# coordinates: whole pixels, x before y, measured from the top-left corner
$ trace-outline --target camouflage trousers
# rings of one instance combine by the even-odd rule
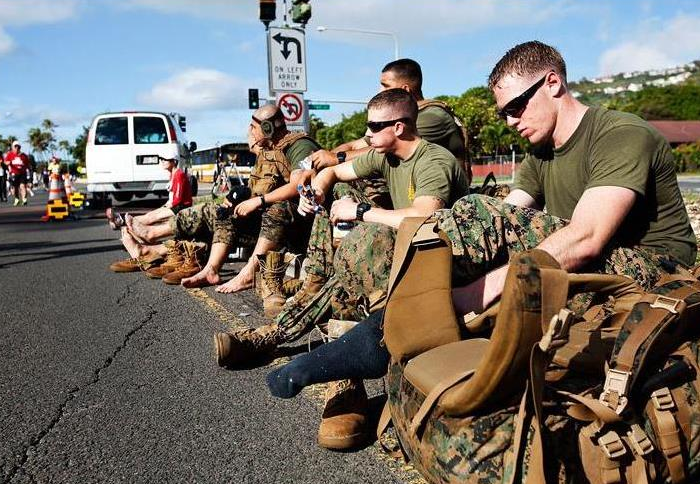
[[[457,201],[452,208],[436,212],[437,225],[451,241],[453,256],[453,287],[462,286],[474,281],[491,271],[507,263],[513,254],[534,248],[548,236],[567,225],[568,221],[537,210],[509,205],[497,199],[481,195],[469,195]],[[317,324],[332,311],[335,317],[360,320],[366,316],[363,312],[368,306],[385,296],[393,257],[395,230],[385,226],[361,223],[343,239],[334,256],[331,267],[328,257],[322,258],[323,266],[319,265],[319,275],[327,274],[331,279],[307,308],[285,308],[277,320],[288,341],[298,338]],[[579,271],[625,275],[635,280],[646,290],[650,289],[663,273],[675,273],[676,262],[640,248],[619,247],[608,251],[595,263]],[[316,222],[329,229],[331,223],[321,221],[318,216]],[[577,309],[586,305],[587,299],[577,301]],[[327,237],[328,251],[333,248]]]
[[[282,248],[288,240],[302,247],[305,246],[310,228],[310,223],[296,213],[296,205],[289,202],[282,202],[271,204],[263,212],[253,212],[248,217],[235,218],[228,216],[221,218],[217,217],[216,203],[209,202],[180,211],[170,222],[176,239],[204,241],[208,243],[222,243],[232,246],[254,246],[259,236],[264,237],[276,243]]]
[[[306,272],[327,281],[322,289],[313,299],[311,303],[301,307],[289,300],[275,320],[288,341],[292,341],[302,336],[326,318],[330,312],[343,319],[360,319],[367,315],[368,301],[360,287],[374,285],[381,286],[386,284],[383,278],[388,278],[388,272],[384,275],[384,260],[390,261],[394,243],[394,230],[384,225],[359,222],[341,241],[336,250],[333,241],[333,225],[330,221],[328,210],[325,209],[314,217],[307,252]],[[368,277],[379,276],[383,281],[376,283],[362,283],[349,291],[337,281],[335,259],[361,261],[380,261],[380,267],[364,266],[368,269],[362,272]],[[333,199],[350,197],[359,202],[366,202],[376,206],[381,197],[370,198],[365,187],[343,183],[334,185]]]
[[[275,243],[277,247],[281,248],[285,247],[295,253],[304,253],[307,249],[308,244],[313,222],[313,217],[306,217],[302,215],[297,211],[298,206],[297,202],[287,201],[270,204],[262,213],[259,236]],[[238,219],[233,219],[234,226]]]

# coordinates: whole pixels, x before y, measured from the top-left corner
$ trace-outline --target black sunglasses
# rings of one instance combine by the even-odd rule
[[[542,78],[521,94],[510,101],[501,109],[497,111],[498,116],[505,120],[508,117],[519,118],[526,108],[529,101],[544,83],[549,72],[542,77]]]
[[[393,125],[398,122],[408,123],[409,119],[404,117],[405,118],[399,118],[394,120],[380,121],[367,121],[366,124],[367,128],[373,133],[376,133],[388,127]]]

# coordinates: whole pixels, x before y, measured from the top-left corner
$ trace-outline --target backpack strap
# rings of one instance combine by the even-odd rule
[[[452,301],[451,284],[452,254],[451,244],[445,235],[437,230],[436,220],[429,217],[404,218],[399,228],[387,293],[386,307],[383,316],[384,342],[394,361],[400,362],[433,348],[459,340],[459,329]],[[430,267],[431,271],[425,271],[425,267]]]
[[[641,319],[637,317],[627,317],[615,344],[606,374],[606,380],[599,399],[618,413],[624,411],[628,403],[628,395],[655,343],[670,328],[678,332],[684,328],[673,327],[687,307],[686,299],[700,293],[700,286],[696,284],[681,285],[671,282],[668,287],[662,286],[656,292],[644,295],[635,306],[635,312],[642,315]]]
[[[384,452],[396,459],[403,457],[407,463],[408,459],[401,446],[399,441],[398,447],[393,449],[387,446],[384,442],[383,437],[386,432],[392,423],[392,418],[388,399],[383,408],[379,419],[377,425],[376,433],[377,441]]]

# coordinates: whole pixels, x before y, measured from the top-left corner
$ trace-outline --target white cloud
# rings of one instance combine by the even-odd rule
[[[16,46],[16,42],[7,32],[7,27],[17,27],[38,24],[58,23],[76,16],[79,5],[79,0],[0,0],[0,56],[11,52]]]
[[[155,85],[149,91],[138,95],[138,101],[144,104],[168,110],[185,110],[189,111],[213,109],[223,109],[242,108],[247,106],[247,89],[252,83],[213,69],[193,68],[179,73]]]
[[[147,9],[169,14],[185,14],[203,18],[223,19],[246,23],[256,22],[258,18],[258,2],[251,0],[244,1],[238,0],[208,0],[204,1],[198,0],[122,0],[115,6],[125,9]]]
[[[638,28],[638,32],[629,39],[605,51],[601,56],[599,63],[601,75],[615,74],[621,72],[669,67],[682,64],[697,58],[700,51],[700,30],[696,27],[700,22],[700,17],[680,14],[674,18],[661,24],[654,22],[645,22]]]
[[[421,2],[400,0],[357,0],[350,2],[346,0],[326,0],[313,3],[313,13],[312,22],[316,25],[339,28],[348,27],[369,30],[389,31],[397,33],[401,40],[407,41],[417,36],[449,34],[474,31],[509,25],[533,25],[564,14],[570,9],[568,2],[552,2],[544,0],[535,0],[527,2],[492,0],[434,0]],[[350,42],[355,41],[351,33],[338,36]]]
[[[347,27],[395,32],[406,41],[417,36],[434,35],[473,31],[508,25],[530,25],[537,24],[557,16],[565,15],[570,9],[577,8],[573,2],[566,0],[555,2],[544,0],[532,0],[528,2],[495,0],[436,0],[426,1],[386,0],[324,0],[312,2],[313,12],[309,30],[313,31],[314,26]],[[251,0],[209,0],[205,2],[194,0],[125,0],[117,4],[118,8],[135,9],[146,9],[173,14],[185,14],[205,18],[224,19],[239,23],[258,23],[258,2]],[[363,41],[361,37],[346,34],[339,36],[340,40],[354,43]],[[277,20],[281,21],[283,4],[280,0],[277,6]]]

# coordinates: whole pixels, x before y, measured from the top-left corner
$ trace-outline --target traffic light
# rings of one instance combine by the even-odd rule
[[[270,22],[276,20],[276,4],[275,0],[259,0],[259,17],[266,27],[267,27]]]
[[[185,132],[186,132],[186,117],[184,116],[179,116],[178,119],[178,124],[182,131]]]
[[[249,109],[258,109],[259,107],[259,93],[258,89],[256,89],[252,88],[248,90],[248,101]]]
[[[304,25],[308,22],[311,17],[312,9],[309,0],[293,0],[292,2],[293,6],[290,10],[291,17],[293,22],[298,23]]]

